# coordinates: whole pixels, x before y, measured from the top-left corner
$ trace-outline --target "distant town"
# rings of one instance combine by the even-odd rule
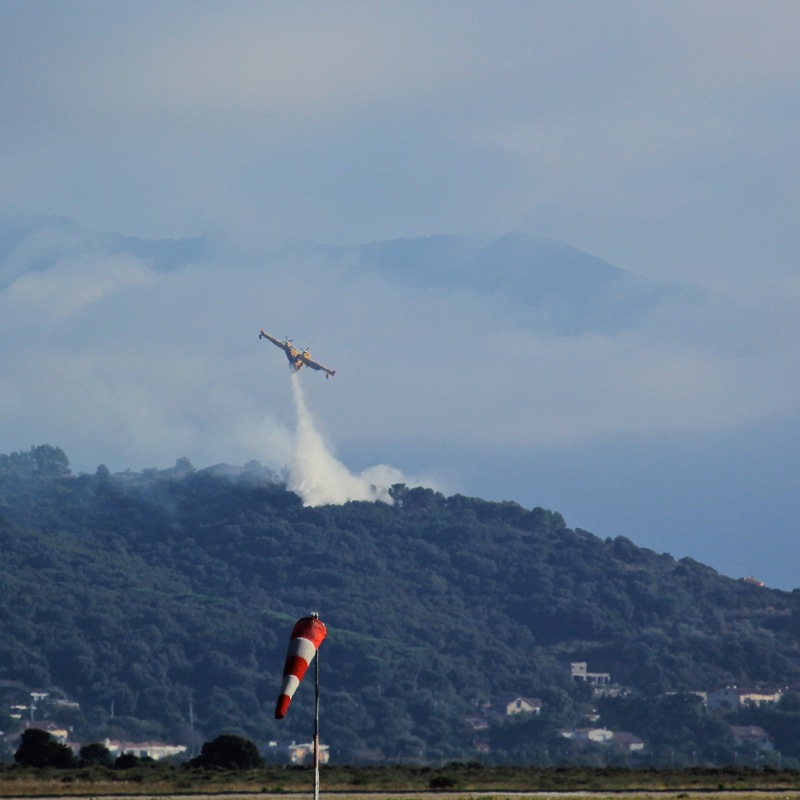
[[[78,703],[46,691],[29,691],[23,702],[18,683],[0,681],[0,692],[15,697],[7,703],[7,716],[13,723],[8,730],[0,732],[5,742],[5,753],[11,753],[24,730],[37,729],[45,731],[77,753],[86,742],[75,741],[71,725],[57,720],[81,709]],[[510,718],[541,714],[545,705],[540,698],[506,693],[482,704],[465,718],[475,734],[474,745],[477,755],[488,755],[492,750],[484,735],[488,730]],[[581,746],[608,748],[627,754],[636,754],[645,752],[648,744],[633,732],[621,730],[612,730],[600,723],[600,714],[594,709],[585,714],[586,725],[559,729],[559,736]],[[729,710],[778,703],[786,690],[799,691],[800,685],[782,688],[761,686],[749,687],[728,685],[711,690],[697,690],[690,693],[698,697],[709,711]],[[142,759],[161,760],[184,760],[193,755],[188,744],[149,740],[137,741],[104,737],[100,742],[113,757],[128,753]],[[632,690],[613,682],[611,673],[590,671],[587,662],[570,662],[569,671],[573,681],[590,685],[592,698],[628,696]],[[299,764],[308,763],[313,755],[313,744],[270,740],[259,744],[261,755],[269,762]],[[775,749],[770,736],[762,727],[755,725],[729,725],[730,734],[739,745],[770,753]],[[320,744],[320,763],[329,763],[331,756],[329,744]]]

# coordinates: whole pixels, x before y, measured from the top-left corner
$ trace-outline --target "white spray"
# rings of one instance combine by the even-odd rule
[[[297,433],[288,489],[300,495],[305,506],[315,506],[329,504],[341,504],[352,500],[378,501],[393,504],[389,489],[395,483],[408,483],[400,471],[385,465],[372,467],[357,475],[353,474],[329,452],[320,433],[316,430],[312,416],[306,405],[300,382],[299,376],[296,372],[291,377],[297,420]]]

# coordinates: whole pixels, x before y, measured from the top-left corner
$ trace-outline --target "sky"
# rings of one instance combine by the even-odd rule
[[[800,493],[800,272],[800,136],[800,5],[791,1],[592,2],[359,2],[4,0],[0,13],[0,230],[24,230],[0,254],[0,453],[46,443],[63,447],[76,471],[164,468],[185,455],[198,467],[254,460],[297,471],[301,443],[319,445],[330,471],[367,480],[384,473],[439,489],[561,511],[569,525],[705,563],[732,577],[752,575],[779,589],[798,588]],[[508,294],[396,277],[384,268],[356,269],[342,254],[369,243],[443,235],[491,240],[512,232],[563,243],[661,286],[673,280],[696,287],[702,302],[663,304],[622,330],[559,331],[536,323],[540,310]],[[260,327],[307,347],[338,375],[303,374],[300,396],[281,356],[256,338]],[[110,245],[113,234],[149,241],[203,238],[202,251],[168,270],[140,250]]]

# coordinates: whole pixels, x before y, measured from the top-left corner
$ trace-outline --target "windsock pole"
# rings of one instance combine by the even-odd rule
[[[315,662],[315,697],[314,720],[314,737],[313,741],[314,749],[313,755],[314,763],[314,800],[319,800],[320,788],[319,761],[319,663],[319,651],[317,651]]]
[[[313,750],[314,772],[314,800],[319,800],[319,660],[318,649],[326,635],[326,628],[315,611],[308,616],[301,618],[294,626],[291,636],[283,673],[283,678],[275,712],[276,719],[283,719],[287,712],[293,696],[311,662],[315,661],[315,697]]]

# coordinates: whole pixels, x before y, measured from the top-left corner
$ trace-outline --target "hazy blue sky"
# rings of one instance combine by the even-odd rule
[[[799,586],[800,462],[800,224],[800,4],[792,1],[552,2],[138,2],[4,0],[0,10],[0,222],[50,214],[75,221],[69,229],[35,226],[0,261],[0,453],[44,442],[64,447],[76,469],[164,467],[185,454],[198,466],[254,458],[276,467],[291,459],[295,415],[285,366],[255,338],[260,327],[294,338],[339,371],[334,381],[304,375],[308,404],[329,445],[352,471],[384,463],[444,489],[560,510],[570,525],[704,562],[735,578],[751,573],[782,589]],[[705,293],[700,306],[665,306],[633,329],[565,335],[527,324],[522,306],[495,293],[391,281],[383,274],[353,273],[323,253],[282,249],[298,239],[340,245],[440,234],[496,236],[512,231],[565,242],[647,279],[689,281]],[[113,248],[100,233],[145,238],[207,237],[208,250],[183,269],[163,272],[145,257]]]

